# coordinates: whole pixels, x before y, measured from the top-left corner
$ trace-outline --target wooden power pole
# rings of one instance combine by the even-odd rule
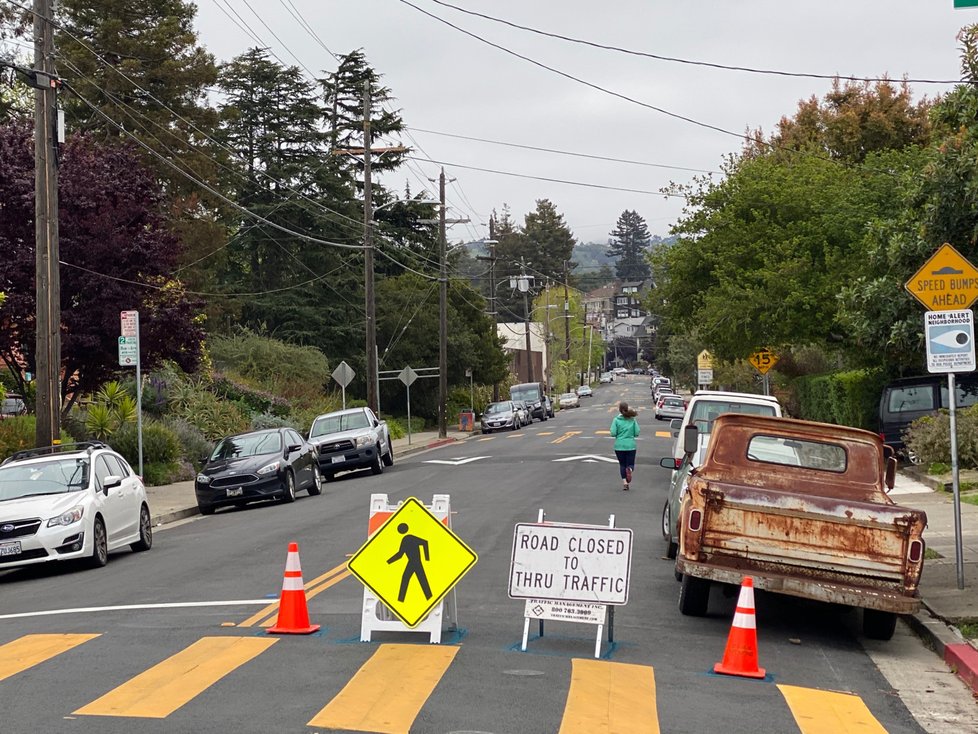
[[[38,446],[48,446],[59,440],[61,396],[60,377],[60,283],[58,229],[57,110],[57,78],[54,72],[53,11],[51,0],[33,0],[34,66],[36,81],[47,80],[47,85],[35,83],[35,211],[36,323],[35,365],[36,379],[36,442]]]
[[[565,360],[571,360],[570,326],[570,316],[568,286],[568,262],[565,260],[563,264],[564,310],[565,340]]]

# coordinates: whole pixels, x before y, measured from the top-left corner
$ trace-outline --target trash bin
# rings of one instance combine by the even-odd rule
[[[459,412],[459,430],[462,432],[470,432],[474,431],[475,414],[473,410],[467,410]]]

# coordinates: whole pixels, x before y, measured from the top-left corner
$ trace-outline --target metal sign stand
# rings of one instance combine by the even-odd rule
[[[955,373],[949,371],[948,380],[951,460],[952,466],[952,486],[955,544],[955,555],[957,579],[957,588],[963,591],[965,584],[962,534],[961,506],[956,419],[956,384]]]
[[[345,389],[355,377],[355,372],[345,361],[341,361],[339,365],[335,368],[331,374],[332,378],[341,386],[342,396],[342,408],[346,410],[346,400]]]
[[[372,632],[397,632],[428,633],[430,644],[437,644],[441,642],[444,621],[447,616],[450,632],[458,629],[457,601],[454,588],[431,612],[427,617],[414,628],[408,627],[395,616],[388,608],[368,587],[364,586],[364,593],[362,607],[360,641],[365,642],[372,642]],[[428,508],[437,518],[451,528],[450,496],[445,494],[435,494]],[[398,510],[399,504],[390,505],[387,494],[372,494],[370,501],[370,518],[382,513],[386,517]]]
[[[577,607],[582,613],[582,617],[578,619],[566,619],[560,621],[568,621],[576,623],[593,624],[597,626],[595,639],[594,658],[600,658],[601,642],[604,629],[607,625],[609,643],[614,643],[614,605],[604,605],[580,603],[573,603],[572,606]],[[546,600],[526,599],[524,611],[524,623],[521,646],[521,651],[526,653],[528,642],[528,636],[531,619],[536,618],[539,625],[538,630],[540,639],[544,636],[544,617],[536,616],[533,611],[535,607],[554,603]],[[542,508],[538,512],[537,522],[541,524],[545,523],[545,514]],[[608,527],[615,528],[615,515],[610,515]]]
[[[407,419],[408,445],[412,443],[410,388],[411,384],[419,378],[436,378],[440,376],[439,368],[435,367],[431,368],[418,368],[416,371],[409,366],[405,366],[402,370],[386,370],[378,372],[378,382],[390,380],[399,380],[405,385],[407,393]],[[388,375],[384,377],[380,377],[380,375]],[[423,372],[427,374],[417,374]]]

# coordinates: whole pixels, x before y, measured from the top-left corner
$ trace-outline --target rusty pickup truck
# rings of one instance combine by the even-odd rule
[[[785,418],[729,414],[717,417],[703,464],[692,471],[677,517],[679,546],[676,562],[677,579],[681,575],[680,612],[698,617],[707,613],[711,582],[740,584],[744,576],[752,576],[755,587],[766,591],[863,608],[863,634],[874,639],[890,639],[895,629],[896,615],[914,613],[920,605],[917,589],[923,564],[925,512],[897,506],[887,494],[894,484],[897,463],[878,435],[858,429]]]

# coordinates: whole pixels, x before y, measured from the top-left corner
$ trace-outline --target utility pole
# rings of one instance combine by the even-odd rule
[[[447,286],[447,253],[446,212],[446,179],[443,167],[439,177],[439,199],[440,203],[439,216],[439,253],[440,275],[439,282],[440,288],[439,311],[439,404],[438,408],[439,426],[439,438],[447,438]]]
[[[496,252],[495,248],[497,241],[495,238],[495,223],[494,216],[490,216],[489,223],[489,238],[487,242],[489,249],[489,257],[477,256],[478,260],[489,262],[489,314],[492,319],[493,327],[495,330],[497,321],[495,267],[496,259]],[[499,402],[499,381],[493,383],[493,402]]]
[[[371,148],[371,112],[372,108],[370,84],[368,79],[364,82],[363,103],[363,127],[364,143],[362,148],[333,149],[332,155],[363,155],[364,175],[364,260],[365,312],[365,342],[367,401],[369,407],[375,413],[379,411],[379,380],[376,335],[376,318],[373,231],[374,224],[372,202],[371,153],[404,152],[408,149],[401,146],[382,148]],[[334,94],[334,109],[337,101]]]
[[[568,261],[565,260],[563,264],[564,308],[565,342],[565,360],[571,360],[570,323],[569,297],[568,290]]]
[[[35,76],[35,220],[36,332],[35,355],[36,389],[36,442],[38,446],[47,446],[59,441],[61,396],[60,379],[60,272],[59,267],[57,137],[57,79],[54,72],[53,11],[51,0],[33,0],[34,68],[42,74]],[[46,78],[47,86],[40,84]]]

